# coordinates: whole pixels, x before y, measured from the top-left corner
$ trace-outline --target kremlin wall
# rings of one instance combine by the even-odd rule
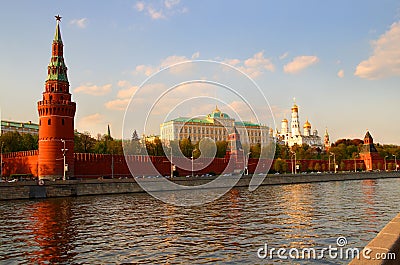
[[[21,175],[27,175],[41,179],[76,179],[105,177],[110,178],[121,178],[132,177],[126,162],[138,169],[136,173],[146,175],[146,172],[152,172],[151,168],[154,166],[162,176],[170,175],[171,164],[167,157],[128,156],[118,155],[73,153],[74,147],[74,118],[76,110],[76,103],[72,102],[67,73],[67,68],[64,62],[63,51],[63,45],[60,28],[61,17],[56,16],[56,30],[52,45],[52,54],[48,68],[48,73],[42,98],[37,104],[39,117],[39,150],[10,153],[2,155],[3,166],[2,171],[2,176]],[[371,136],[368,131],[364,140],[364,147],[359,159],[341,160],[339,171],[369,170],[383,169],[383,159],[378,155]],[[212,174],[219,174],[225,170],[228,165],[229,157],[236,156],[236,167],[244,170],[243,161],[243,156],[239,157],[237,152],[228,154],[225,158],[216,158],[204,169],[195,172],[196,175]],[[329,169],[329,162],[325,160],[297,160],[297,172],[314,171],[334,171],[332,163]],[[298,129],[298,109],[296,105],[292,110],[293,122],[297,133],[292,132],[293,136],[284,131],[286,138],[282,139],[291,143],[290,137],[297,137],[301,141],[305,141],[310,138],[320,140],[317,135],[310,136],[311,125],[307,126],[308,130],[303,137]],[[271,161],[263,159],[248,159],[248,173],[253,173],[257,165],[267,169]],[[294,168],[294,160],[284,160],[288,173]],[[177,168],[178,175],[183,176],[189,175],[193,172]],[[202,163],[201,159],[195,159],[196,163]],[[270,169],[274,169],[274,160]],[[68,168],[64,172],[64,163]]]
[[[107,177],[120,178],[131,177],[124,155],[90,154],[74,153],[74,179]],[[8,176],[18,174],[28,174],[34,177],[38,177],[38,150],[33,151],[28,151],[9,153],[3,155],[3,175]],[[152,163],[163,176],[170,175],[170,163],[167,157],[126,156],[129,163],[139,169],[138,172],[142,171],[143,176],[150,171]],[[207,167],[194,174],[198,175],[202,175],[210,173],[218,174],[224,171],[228,164],[229,159],[223,158],[215,158],[213,162]],[[299,165],[298,173],[308,171],[315,168],[318,163],[322,171],[328,171],[329,163],[327,160],[297,160],[297,165]],[[342,160],[342,165],[345,168],[337,168],[341,171],[354,171],[356,163],[357,170],[366,170],[365,161],[362,159],[350,160]],[[268,163],[262,159],[254,159],[250,158],[248,162],[248,169],[251,175],[254,171],[257,163],[266,164]],[[384,163],[383,159],[374,159],[372,166],[373,170],[377,169],[384,170]],[[290,173],[294,160],[284,160],[287,166],[287,172]],[[191,171],[183,170],[178,168],[179,176],[191,175]],[[59,175],[62,176],[62,160],[58,160],[60,170]],[[275,160],[270,168],[274,169]],[[333,164],[331,164],[331,171],[333,171]]]

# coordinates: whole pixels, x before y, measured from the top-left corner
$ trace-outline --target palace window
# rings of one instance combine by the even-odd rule
[[[48,119],[48,125],[51,125],[51,119]]]

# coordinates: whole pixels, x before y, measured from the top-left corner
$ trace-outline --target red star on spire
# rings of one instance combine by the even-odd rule
[[[58,15],[55,16],[55,17],[57,21],[61,21],[61,19],[62,17]]]

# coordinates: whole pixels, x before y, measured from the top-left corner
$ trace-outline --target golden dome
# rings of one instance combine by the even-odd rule
[[[304,128],[311,128],[311,125],[309,121],[308,122],[308,118],[304,124]]]
[[[283,123],[288,123],[288,121],[285,117],[282,121],[282,123],[285,122]]]

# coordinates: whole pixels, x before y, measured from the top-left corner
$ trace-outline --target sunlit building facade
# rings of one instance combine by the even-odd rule
[[[301,132],[301,129],[299,117],[299,108],[295,102],[291,109],[291,122],[289,127],[289,122],[285,117],[281,123],[281,130],[276,132],[275,136],[279,142],[283,143],[291,147],[295,145],[300,145],[305,144],[317,148],[324,148],[321,137],[318,134],[318,130],[312,130],[311,124],[307,119],[303,126],[303,132]],[[328,138],[329,141],[329,135]]]
[[[269,127],[263,125],[245,121],[236,121],[227,114],[222,112],[216,107],[214,111],[206,116],[201,118],[188,118],[182,117],[171,120],[161,124],[160,127],[160,139],[166,142],[176,140],[181,140],[186,138],[190,138],[192,142],[197,142],[204,138],[209,138],[215,141],[228,141],[228,135],[234,132],[235,128],[239,134],[242,142],[252,145],[260,143],[261,144],[267,144],[270,136],[269,131]]]

